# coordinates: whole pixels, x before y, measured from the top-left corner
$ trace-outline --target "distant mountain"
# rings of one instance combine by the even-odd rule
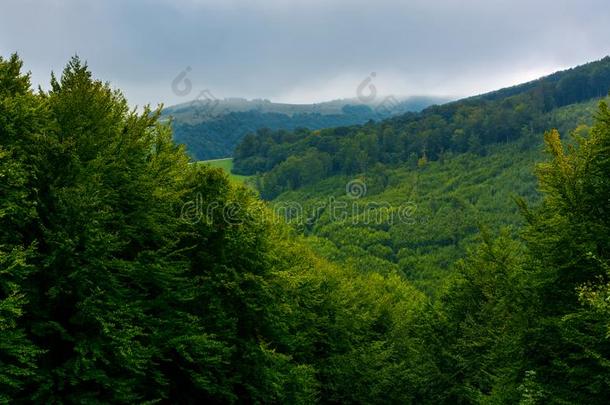
[[[204,160],[231,156],[235,147],[246,134],[265,128],[273,130],[294,130],[298,128],[317,129],[362,124],[371,120],[379,120],[398,114],[420,111],[430,105],[444,103],[446,99],[435,97],[412,97],[404,99],[398,99],[392,96],[379,99],[376,103],[363,103],[357,99],[345,99],[313,104],[297,104],[275,103],[268,100],[249,100],[240,98],[216,99],[211,94],[201,99],[165,108],[163,112],[164,117],[171,117],[175,142],[185,144],[193,159]]]

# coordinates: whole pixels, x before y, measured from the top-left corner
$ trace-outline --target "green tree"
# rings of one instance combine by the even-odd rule
[[[23,321],[27,315],[25,309],[30,299],[27,282],[36,269],[32,264],[32,256],[36,246],[29,236],[32,224],[37,218],[34,197],[35,190],[28,187],[34,175],[31,171],[31,157],[28,152],[28,143],[37,139],[44,127],[44,111],[41,111],[37,97],[30,92],[29,76],[21,73],[22,63],[16,54],[5,60],[0,56],[0,402],[9,403],[37,374],[37,361],[42,352],[28,335]]]

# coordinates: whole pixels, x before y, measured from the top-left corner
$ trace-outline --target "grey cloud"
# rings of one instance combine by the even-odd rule
[[[123,89],[133,104],[164,102],[170,104],[188,101],[171,92],[171,82],[187,65],[192,68],[188,75],[195,89],[210,89],[217,97],[230,96],[258,97],[287,101],[321,101],[328,98],[352,97],[359,82],[371,72],[376,72],[380,91],[397,94],[467,95],[511,84],[562,68],[600,58],[610,53],[607,40],[610,36],[610,3],[601,0],[563,1],[488,0],[402,1],[319,0],[301,1],[262,0],[242,1],[221,0],[89,1],[67,0],[4,0],[0,17],[0,53],[5,55],[16,50],[22,55],[36,82],[47,84],[50,70],[60,71],[69,57],[77,53],[87,60],[97,76]]]

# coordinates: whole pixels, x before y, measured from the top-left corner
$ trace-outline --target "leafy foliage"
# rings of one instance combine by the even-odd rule
[[[59,80],[53,78],[50,93],[31,94],[27,77],[19,74],[21,63],[15,56],[1,61],[0,102],[2,112],[0,168],[1,184],[0,285],[0,321],[3,400],[51,402],[92,402],[189,401],[195,399],[231,402],[240,397],[260,401],[280,401],[288,395],[306,403],[318,392],[311,366],[295,363],[289,354],[278,350],[283,321],[272,286],[288,266],[276,260],[283,255],[273,241],[271,226],[263,214],[245,214],[230,224],[221,220],[186,222],[180,217],[183,204],[201,195],[205,203],[238,204],[245,207],[258,204],[249,190],[234,187],[221,171],[190,164],[186,153],[172,142],[170,128],[157,122],[159,112],[146,109],[140,114],[129,110],[122,95],[96,80],[77,57],[71,60]]]

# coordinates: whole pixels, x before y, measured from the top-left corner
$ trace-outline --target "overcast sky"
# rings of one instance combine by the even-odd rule
[[[402,0],[152,0],[148,1],[110,0],[0,0],[0,54],[6,56],[16,50],[22,57],[36,84],[48,85],[50,71],[60,72],[70,56],[76,54],[85,59],[96,76],[123,90],[132,104],[163,103],[169,105],[188,101],[207,88],[216,97],[266,98],[276,101],[304,103],[354,97],[360,83],[375,72],[371,82],[380,94],[461,96],[470,95],[533,79],[560,69],[602,58],[610,53],[610,2],[606,0]],[[175,80],[183,72],[192,86],[189,93],[186,81]]]

